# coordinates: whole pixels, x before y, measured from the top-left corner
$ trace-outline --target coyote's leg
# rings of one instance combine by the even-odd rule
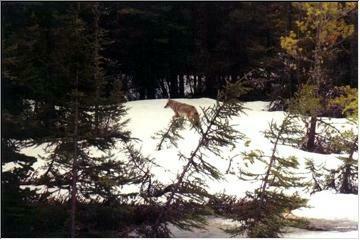
[[[180,116],[178,112],[175,112],[175,115],[172,117],[175,118],[181,117]]]
[[[192,115],[191,120],[191,121],[193,125],[194,126],[199,127],[200,125],[199,119],[197,115]]]

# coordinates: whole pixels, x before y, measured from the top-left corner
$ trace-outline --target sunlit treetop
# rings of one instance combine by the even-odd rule
[[[281,37],[281,47],[290,55],[294,56],[302,54],[304,50],[300,43],[302,41],[312,42],[314,45],[316,44],[324,49],[323,50],[330,48],[352,35],[354,32],[354,25],[346,23],[345,17],[349,15],[349,13],[357,9],[357,4],[352,2],[340,3],[332,2],[312,3],[308,2],[306,3],[293,3],[293,6],[298,9],[303,13],[301,18],[296,22],[297,32],[291,31],[288,36]]]

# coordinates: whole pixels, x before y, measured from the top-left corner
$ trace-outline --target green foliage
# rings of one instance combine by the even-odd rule
[[[312,193],[326,189],[333,189],[341,193],[353,194],[357,194],[358,190],[358,160],[352,156],[358,150],[358,136],[343,144],[342,150],[349,155],[346,157],[338,157],[342,163],[336,168],[328,169],[322,166],[315,166],[314,161],[310,160],[306,161],[307,169],[312,173],[312,179],[311,183]],[[341,139],[342,143],[345,139]]]
[[[191,97],[204,95],[215,98],[218,90],[229,80],[234,81],[251,69],[265,66],[270,71],[268,77],[253,78],[251,82],[262,86],[264,90],[255,90],[246,98],[266,98],[265,94],[271,88],[267,81],[273,73],[280,73],[282,80],[284,73],[279,65],[277,53],[281,48],[279,41],[280,36],[290,39],[298,39],[304,36],[289,37],[291,29],[295,35],[302,31],[293,28],[295,18],[309,27],[314,26],[314,19],[322,17],[326,18],[322,39],[327,42],[334,41],[340,45],[337,50],[346,49],[348,53],[343,51],[338,59],[324,58],[324,61],[330,61],[338,66],[337,71],[342,73],[334,76],[339,82],[355,83],[356,62],[355,58],[356,46],[356,34],[349,36],[356,20],[356,11],[350,10],[357,6],[349,3],[344,5],[336,3],[307,4],[251,3],[195,3],[191,4],[177,3],[168,3],[142,4],[129,2],[119,3],[83,3],[81,12],[82,22],[86,33],[84,38],[89,52],[81,57],[94,57],[90,67],[97,69],[101,66],[105,69],[97,74],[87,71],[87,80],[95,80],[103,75],[107,77],[105,88],[110,89],[114,79],[122,79],[129,98],[142,98],[167,97],[167,90],[165,86],[170,86],[170,92],[172,97],[181,97],[185,94],[184,81],[193,87]],[[6,76],[17,77],[32,98],[42,98],[43,103],[54,94],[60,99],[66,93],[68,72],[61,68],[65,61],[60,59],[66,55],[70,60],[74,55],[70,52],[66,53],[70,46],[64,39],[73,40],[70,31],[63,32],[65,16],[72,7],[72,3],[4,3],[4,27],[3,54],[10,57],[2,60]],[[298,41],[298,48],[303,48],[305,52],[311,52],[312,46],[308,41]],[[88,86],[100,86],[99,81],[87,81]],[[296,83],[291,83],[290,94],[296,89]],[[301,80],[291,75],[291,81]],[[321,14],[317,16],[315,9],[320,9]],[[302,66],[296,66],[301,71],[296,73],[301,75]],[[307,15],[307,9],[311,9],[311,14]],[[95,21],[94,14],[99,16]],[[351,45],[347,40],[351,38]]]
[[[68,216],[66,207],[63,203],[49,201],[51,202],[39,202],[37,203],[23,202],[21,206],[17,206],[13,203],[10,205],[4,205],[7,210],[2,214],[5,214],[3,220],[6,220],[6,223],[3,223],[4,228],[2,228],[2,237],[66,237],[67,235],[66,223]],[[7,212],[11,212],[11,214],[16,214],[15,216],[7,215]],[[9,196],[7,192],[5,196]],[[13,226],[9,228],[12,224]]]
[[[329,101],[329,107],[340,107],[342,110],[342,114],[348,118],[353,119],[351,120],[356,121],[358,118],[358,91],[356,88],[352,88],[349,86],[342,86],[344,87],[339,87],[341,94],[340,96],[334,98]]]
[[[309,184],[308,189],[311,190],[311,194],[315,192],[321,191],[326,187],[324,183],[325,180],[321,178],[325,175],[319,171],[324,168],[322,167],[316,166],[314,162],[310,159],[306,159],[305,165],[307,166],[305,168],[311,173],[312,177],[312,178]]]
[[[248,154],[244,153],[245,157],[244,160],[248,160],[252,164],[256,161],[261,162],[265,168],[265,172],[259,173],[254,173],[242,171],[242,175],[246,176],[241,179],[248,180],[260,180],[262,185],[252,193],[248,192],[246,197],[236,204],[232,203],[237,207],[225,216],[227,216],[242,223],[241,226],[228,229],[226,231],[234,236],[245,234],[249,237],[279,237],[283,232],[285,227],[290,226],[299,226],[305,223],[300,219],[293,219],[287,218],[286,214],[297,208],[305,207],[307,200],[301,198],[296,194],[289,195],[285,193],[287,189],[298,187],[303,187],[307,185],[301,177],[296,177],[294,172],[297,168],[299,164],[296,158],[292,156],[285,158],[277,156],[277,149],[283,135],[288,134],[292,119],[291,115],[287,115],[279,127],[273,122],[270,125],[270,131],[266,132],[266,137],[271,138],[275,137],[273,144],[272,154],[269,156],[264,155],[262,151],[253,151]]]
[[[152,138],[160,138],[160,141],[157,146],[157,150],[161,150],[162,146],[162,144],[167,142],[168,140],[173,146],[177,147],[177,141],[180,139],[182,139],[182,137],[179,132],[180,131],[186,126],[184,126],[185,122],[185,118],[180,117],[178,118],[173,118],[171,121],[167,130],[162,130],[155,134],[156,135]]]
[[[328,189],[332,189],[339,193],[350,194],[358,194],[358,160],[351,157],[338,157],[343,162],[338,168],[328,169],[322,166],[315,166],[313,161],[308,160],[307,165],[307,169],[312,173],[312,179],[309,183],[310,185],[309,189],[312,193]]]
[[[85,18],[88,9],[86,4],[73,3],[68,5],[65,12],[59,16],[55,14],[51,16],[57,21],[58,25],[54,26],[58,48],[44,55],[51,57],[46,64],[34,65],[30,62],[20,62],[26,69],[18,72],[15,84],[25,81],[39,91],[29,92],[37,97],[29,96],[33,103],[27,112],[23,113],[32,125],[25,127],[31,131],[35,125],[40,133],[35,132],[34,136],[27,137],[28,143],[37,145],[46,144],[49,157],[43,158],[46,162],[45,171],[35,175],[37,177],[31,183],[44,188],[43,198],[55,197],[61,191],[61,199],[67,201],[72,200],[72,209],[75,209],[76,202],[83,200],[101,202],[126,202],[133,197],[134,193],[122,194],[121,189],[123,185],[140,184],[147,173],[144,166],[147,162],[147,159],[140,157],[131,146],[122,150],[131,157],[117,160],[110,152],[119,142],[126,143],[130,141],[130,133],[124,129],[127,121],[122,119],[127,112],[123,105],[124,98],[119,81],[111,81],[111,90],[105,88],[108,83],[103,67],[104,61],[102,54],[105,38],[101,28],[94,32],[89,31],[89,19]],[[63,89],[55,88],[60,94],[44,91],[33,82],[23,77],[28,67],[35,71],[39,68],[49,64],[53,67],[47,73],[62,72],[57,75],[56,82],[62,84]],[[24,52],[24,57],[35,56],[37,45],[29,45],[29,52]],[[90,18],[99,17],[100,13],[95,9]],[[100,152],[99,156],[94,156],[92,152],[95,148]],[[39,74],[39,80],[44,81],[43,76]],[[20,96],[20,101],[24,101],[24,96]],[[43,38],[34,38],[39,42]],[[46,31],[43,27],[38,31]],[[93,42],[94,34],[97,41]],[[41,21],[36,17],[34,21]],[[72,224],[70,229],[75,230]],[[77,213],[72,212],[72,217]],[[26,177],[22,177],[23,182]]]
[[[351,11],[356,8],[356,4],[350,3],[340,4],[342,3],[294,3],[293,6],[304,12],[303,16],[300,21],[296,21],[296,25],[298,30],[298,34],[292,31],[291,31],[289,35],[285,37],[281,37],[281,47],[287,51],[290,54],[294,56],[300,56],[308,53],[306,47],[302,47],[302,43],[309,40],[320,46],[325,48],[325,50],[331,49],[337,42],[347,38],[353,34],[354,30],[354,25],[347,23],[344,18]]]
[[[344,16],[356,8],[356,4],[350,3],[343,4],[337,3],[327,3],[294,3],[293,5],[305,13],[303,18],[299,21],[296,21],[296,25],[302,37],[312,39],[315,41],[320,41],[320,44],[326,46],[331,46],[335,44],[337,40],[349,37],[354,31],[354,26],[345,22]],[[304,49],[297,46],[299,43],[299,37],[294,32],[290,32],[289,36],[281,38],[281,46],[291,54],[300,54]]]
[[[354,131],[354,127],[353,123],[349,121],[346,125],[352,129],[344,130],[330,123],[324,119],[319,119],[319,123],[322,128],[322,132],[317,135],[316,141],[321,144],[324,153],[347,153],[351,150],[354,139],[356,139],[357,135]]]
[[[231,215],[225,214],[225,216],[232,216],[233,219],[242,223],[240,227],[230,228],[224,230],[233,236],[237,236],[240,234],[246,234],[247,237],[264,238],[271,238],[280,237],[283,232],[284,234],[284,227],[287,226],[297,227],[302,226],[307,223],[301,219],[295,219],[287,218],[286,215],[295,209],[306,206],[306,200],[303,199],[296,195],[288,196],[282,193],[277,193],[269,192],[262,193],[264,201],[259,201],[259,196],[252,193],[248,193],[247,197],[238,201],[236,201],[230,204],[231,210]]]
[[[336,95],[328,98],[323,96],[320,89],[315,85],[304,84],[299,90],[291,101],[289,108],[289,110],[293,115],[298,117],[297,121],[301,121],[305,124],[306,132],[303,132],[302,128],[300,125],[293,121],[292,128],[292,134],[283,142],[296,145],[307,151],[313,151],[323,153],[339,153],[347,150],[349,145],[348,143],[354,138],[354,134],[353,130],[342,130],[324,118],[319,117],[325,115],[332,111],[337,111],[338,108],[345,115],[349,116],[349,124],[352,125],[356,119],[355,115],[357,115],[357,90],[346,87],[339,87],[335,88]]]
[[[300,20],[296,21],[296,31],[291,31],[286,37],[281,37],[280,41],[281,47],[295,60],[293,67],[297,72],[297,79],[301,87],[297,94],[298,102],[294,105],[299,107],[298,111],[311,116],[316,116],[316,114],[322,114],[318,111],[322,109],[322,113],[326,112],[328,94],[335,82],[337,73],[333,71],[333,67],[337,59],[343,51],[341,43],[353,36],[354,30],[354,25],[348,22],[347,17],[357,8],[356,4],[348,3],[343,4],[339,3],[293,3],[293,6],[301,12]]]
[[[17,95],[11,97],[6,103],[2,102],[6,107],[2,113],[2,122],[3,126],[1,142],[1,164],[2,168],[1,179],[2,210],[1,219],[2,237],[25,237],[29,236],[32,230],[30,226],[32,221],[31,217],[34,213],[29,203],[38,200],[35,191],[23,186],[31,182],[31,175],[33,171],[33,165],[36,161],[36,158],[28,156],[20,152],[21,149],[24,145],[25,140],[33,136],[27,123],[26,115],[24,112],[28,110],[29,106],[21,102]],[[12,106],[11,103],[17,103]]]
[[[345,85],[348,79],[343,79],[345,72],[341,67],[346,66],[352,69],[351,72],[357,71],[356,67],[352,67],[354,62],[350,56],[354,54],[344,49],[355,45],[354,40],[358,38],[354,29],[355,24],[350,19],[356,18],[357,14],[357,5],[352,3],[322,3],[291,3],[291,8],[294,13],[295,24],[286,34],[280,37],[280,46],[284,51],[285,55],[282,60],[284,71],[281,72],[281,78],[287,79],[286,84],[290,89],[290,94],[285,91],[280,92],[281,96],[287,98],[291,97],[296,90],[299,93],[304,84],[313,85],[320,102],[319,108],[324,115],[331,116],[333,112],[327,112],[327,99],[331,98],[331,94],[335,85]],[[273,107],[286,107],[286,101],[278,97]],[[315,99],[307,99],[304,94],[304,105],[309,102],[315,105],[310,107],[316,107]],[[284,85],[284,80],[279,82]]]
[[[278,125],[275,121],[270,122],[270,127],[264,133],[266,138],[270,139],[273,144],[276,140],[278,137],[278,140],[281,144],[286,145],[294,146],[296,147],[300,145],[303,140],[303,138],[304,132],[299,123],[301,121],[301,117],[297,115],[293,114],[288,114],[281,124],[282,125]],[[279,136],[278,134],[281,129],[282,126],[283,128],[282,132],[284,133]]]
[[[358,161],[357,159],[350,156],[348,157],[344,157],[338,158],[343,162],[342,164],[337,170],[336,172],[338,173],[337,179],[339,183],[338,187],[338,191],[341,193],[354,194],[358,194]]]
[[[318,116],[322,109],[323,110],[321,102],[322,100],[318,93],[318,86],[314,85],[305,84],[299,89],[291,103],[289,109],[290,112],[307,116]]]

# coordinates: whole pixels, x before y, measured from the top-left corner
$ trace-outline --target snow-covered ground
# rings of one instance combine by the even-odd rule
[[[217,217],[210,217],[207,219],[208,223],[204,229],[194,229],[194,231],[185,231],[178,228],[172,225],[170,227],[174,237],[181,238],[228,238],[233,237],[227,233],[222,230],[228,228],[238,225],[237,224],[228,219],[225,219]],[[358,225],[352,225],[352,228],[346,229],[336,229],[329,231],[320,231],[307,230],[295,228],[289,228],[285,231],[288,233],[283,234],[282,237],[287,238],[296,238],[325,239],[329,238],[336,239],[344,239],[342,238],[351,239],[358,239],[358,231],[354,228]],[[235,236],[238,238],[244,238],[247,236]]]
[[[130,120],[128,127],[133,136],[141,140],[140,145],[143,154],[152,158],[159,166],[153,166],[151,170],[157,179],[165,184],[173,182],[185,163],[179,160],[178,155],[179,150],[185,155],[190,154],[200,138],[190,126],[181,132],[183,139],[179,140],[178,147],[164,145],[160,151],[155,150],[159,139],[154,139],[155,133],[167,127],[174,113],[168,108],[164,109],[167,99],[134,101],[126,103],[128,110],[127,116]],[[241,197],[247,192],[259,187],[259,182],[252,182],[239,180],[240,169],[245,167],[240,155],[234,158],[231,167],[229,175],[225,173],[229,165],[229,159],[243,152],[258,149],[268,154],[272,151],[272,145],[269,140],[265,138],[263,133],[268,127],[272,120],[280,124],[285,115],[283,111],[271,112],[266,111],[268,103],[258,101],[243,103],[247,109],[244,113],[230,120],[236,129],[246,135],[246,139],[238,142],[236,148],[225,150],[221,159],[210,155],[208,160],[223,173],[223,180],[219,181],[207,180],[209,193],[225,193]],[[311,195],[303,189],[294,189],[302,196],[310,200],[308,204],[312,207],[293,211],[294,216],[310,218],[315,222],[327,221],[342,221],[349,222],[351,226],[350,231],[340,233],[335,231],[319,232],[293,230],[292,233],[288,233],[285,237],[317,238],[338,237],[350,237],[357,238],[358,232],[353,226],[357,226],[358,218],[358,195],[337,194],[331,191],[324,191]],[[322,164],[329,169],[337,167],[340,163],[337,154],[326,155],[307,152],[287,146],[278,146],[278,155],[283,156],[293,155],[297,157],[300,164],[297,174],[305,177],[304,182],[311,179],[305,168],[305,159],[313,159],[316,164]],[[196,232],[189,232],[177,231],[174,227],[174,235],[178,237],[229,237],[219,229],[228,220],[213,218],[209,222],[208,231],[202,230],[196,230]],[[176,99],[179,101],[193,105],[197,108],[201,116],[201,107],[207,107],[213,105],[216,101],[206,98],[198,99]],[[38,147],[23,149],[22,152],[31,156],[45,155],[42,145]],[[347,119],[330,119],[330,121],[348,128]],[[262,165],[255,164],[248,167],[249,171],[263,171]],[[40,160],[35,164],[35,168],[40,170],[44,162]],[[118,157],[124,156],[117,148],[112,151]],[[138,187],[134,186],[122,191],[132,191]],[[248,139],[252,141],[247,148],[244,143]],[[3,168],[3,172],[13,167],[9,165]],[[97,152],[93,154],[102,154]]]

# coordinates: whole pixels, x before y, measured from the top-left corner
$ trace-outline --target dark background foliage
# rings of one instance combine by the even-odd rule
[[[167,98],[169,93],[171,97],[216,97],[217,91],[227,80],[233,80],[254,69],[262,68],[270,75],[271,73],[280,74],[284,67],[277,61],[280,50],[279,37],[288,33],[298,19],[298,11],[290,3],[212,2],[189,3],[185,2],[152,2],[151,4],[143,2],[106,2],[101,4],[103,13],[100,19],[100,25],[107,33],[108,44],[103,51],[105,57],[112,61],[103,65],[110,79],[118,78],[123,80],[123,86],[129,99]],[[2,9],[3,35],[3,47],[8,47],[7,41],[18,45],[17,49],[32,65],[28,71],[36,74],[27,75],[23,81],[31,81],[31,85],[25,84],[15,91],[18,93],[33,94],[33,96],[52,95],[61,96],[61,92],[66,88],[61,81],[55,81],[63,75],[54,63],[58,58],[54,52],[66,53],[67,49],[60,39],[66,37],[63,32],[55,31],[62,26],[62,20],[73,3],[47,2],[13,3],[5,2]],[[338,85],[357,86],[357,35],[341,43],[343,50],[333,61],[334,68],[330,74]],[[269,93],[274,90],[269,83],[269,77],[253,76],[253,84],[260,88],[247,96],[248,99],[270,99]],[[287,79],[282,73],[280,82],[288,81],[290,95],[297,89],[293,86],[301,80],[296,74],[290,74]],[[81,3],[84,5],[81,15],[88,27],[87,31],[93,31],[91,13],[86,7],[89,3]],[[8,101],[14,94],[6,87],[7,91],[1,96]],[[348,21],[356,25],[356,13],[350,16]],[[189,85],[194,86],[191,93],[185,90]]]

